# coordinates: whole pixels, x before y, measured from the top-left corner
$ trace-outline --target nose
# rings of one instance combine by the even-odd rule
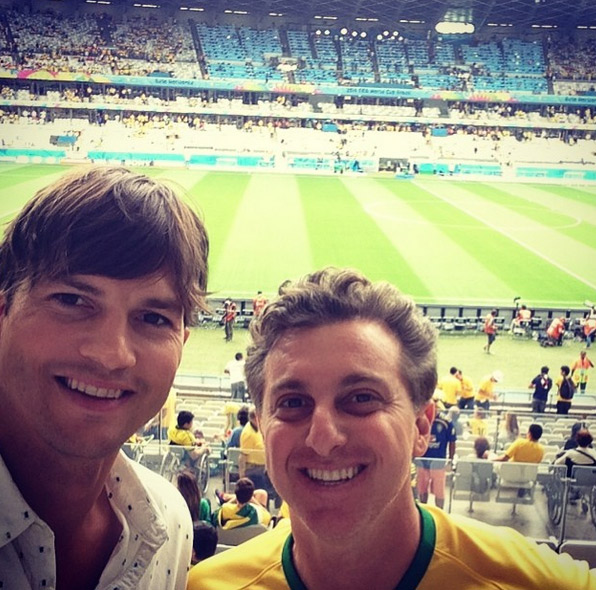
[[[342,428],[340,418],[335,413],[324,408],[315,408],[311,418],[308,434],[306,438],[306,445],[322,457],[328,457],[335,450],[346,444],[347,437]]]
[[[129,331],[127,318],[113,318],[105,317],[94,324],[86,336],[79,349],[81,356],[93,361],[104,368],[111,371],[130,368],[136,364],[136,356]]]

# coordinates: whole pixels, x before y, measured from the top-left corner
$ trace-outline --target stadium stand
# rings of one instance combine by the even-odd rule
[[[293,23],[281,26],[150,18],[104,12],[69,15],[50,12],[23,12],[13,8],[0,11],[0,159],[11,161],[114,161],[150,165],[349,172],[356,161],[361,170],[468,176],[491,174],[513,177],[596,180],[596,158],[594,146],[596,95],[594,76],[596,40],[576,35],[519,37],[484,34],[461,42],[432,35],[353,37]],[[532,491],[516,520],[510,514],[518,501],[516,493],[497,506],[496,498],[502,499],[496,465],[484,463],[478,472],[493,485],[477,488],[473,476],[473,439],[465,411],[460,417],[462,430],[449,488],[453,495],[448,509],[481,519],[519,527],[527,535],[544,538],[556,548],[592,560],[594,545],[576,536],[593,537],[596,520],[596,486],[586,509],[566,502],[564,492],[571,483],[545,460],[526,484]],[[178,409],[191,409],[208,445],[199,477],[210,492],[225,478],[222,443],[226,435],[226,406],[230,381],[225,377],[177,375]],[[574,421],[588,417],[596,430],[596,398],[590,394],[574,402],[574,415],[560,419],[551,410],[539,417],[529,414],[530,392],[503,389],[487,417],[487,436],[494,451],[502,451],[505,445],[500,428],[505,412],[516,411],[524,427],[540,418],[549,447],[544,459],[552,460],[561,449]],[[445,334],[477,333],[487,309],[462,306],[425,306],[423,310]],[[134,459],[171,478],[178,465],[156,431],[126,448]],[[543,325],[561,312],[577,325],[579,310],[537,309]],[[220,301],[212,300],[212,313],[202,317],[204,327],[218,326]],[[507,324],[513,319],[514,307],[499,310]],[[237,302],[242,312],[251,304],[248,300]]]
[[[76,137],[50,156],[53,161],[67,157],[214,166],[222,162],[231,167],[276,168],[333,171],[387,171],[445,175],[491,175],[522,178],[540,177],[589,180],[596,175],[592,138],[595,132],[590,65],[596,43],[590,37],[534,36],[529,40],[514,36],[466,36],[463,40],[416,34],[400,36],[387,32],[366,36],[313,27],[255,26],[237,22],[178,21],[110,13],[84,13],[81,18],[49,11],[28,13],[12,8],[3,11],[0,20],[0,60],[2,84],[0,120],[12,126],[1,147],[18,151],[33,147],[30,125],[46,127],[46,142],[37,130],[34,137],[47,146],[50,137]],[[4,158],[47,157],[21,151],[3,153]],[[123,136],[117,153],[106,148],[115,134]],[[166,129],[166,154],[158,148]],[[237,148],[230,159],[229,139]],[[585,104],[567,98],[582,96]]]

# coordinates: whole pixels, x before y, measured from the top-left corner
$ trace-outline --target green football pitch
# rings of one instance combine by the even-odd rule
[[[143,173],[171,179],[183,187],[195,208],[203,215],[211,238],[209,289],[216,295],[251,298],[258,289],[273,294],[282,281],[328,265],[356,267],[371,278],[389,280],[420,303],[511,305],[515,295],[530,306],[581,307],[585,299],[596,299],[596,187],[490,182],[465,182],[436,178],[420,178],[410,181],[384,177],[230,173],[172,169],[142,168]],[[64,166],[0,165],[0,217],[7,222],[36,190],[59,177],[66,170]]]
[[[192,204],[205,219],[211,241],[209,289],[219,296],[252,297],[258,288],[268,294],[275,293],[280,282],[326,265],[357,267],[372,278],[389,280],[420,302],[491,305],[511,305],[513,297],[520,295],[529,306],[581,307],[585,299],[596,300],[596,187],[486,182],[465,182],[427,178],[408,181],[377,177],[341,177],[209,172],[173,169],[143,168],[141,172],[175,181],[185,190]],[[483,335],[444,336],[439,339],[439,374],[445,374],[452,364],[462,368],[475,382],[496,368],[505,371],[504,388],[525,388],[542,364],[548,364],[556,377],[559,365],[573,363],[582,344],[568,341],[563,348],[544,349],[532,341],[513,340],[506,334],[498,339],[492,356],[482,353]],[[220,374],[235,352],[246,348],[247,330],[237,330],[233,344],[225,343],[220,329],[193,329],[182,358],[181,373]],[[0,164],[0,218],[5,224],[37,190],[64,174],[65,166]]]

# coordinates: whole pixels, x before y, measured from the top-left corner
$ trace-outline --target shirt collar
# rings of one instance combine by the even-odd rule
[[[421,536],[417,550],[409,567],[394,590],[415,590],[418,586],[425,574],[432,558],[436,542],[436,525],[432,515],[417,503],[421,527]],[[291,590],[307,590],[295,567],[292,551],[294,543],[293,535],[289,533],[282,550],[282,566],[286,579]]]
[[[146,544],[154,548],[160,547],[167,539],[167,531],[166,524],[159,510],[148,491],[141,481],[130,460],[121,452],[117,458],[111,470],[106,485],[109,500],[116,511],[121,513],[134,535],[139,534]]]
[[[43,522],[25,501],[13,480],[11,475],[0,454],[0,495],[4,509],[0,511],[0,548],[10,543],[35,522]]]
[[[155,549],[161,546],[167,539],[167,531],[165,522],[147,490],[140,480],[129,460],[120,452],[111,470],[106,485],[109,501],[121,519],[125,520],[133,536]],[[10,543],[35,522],[45,523],[26,502],[14,481],[0,454],[0,495],[4,509],[0,511],[0,548]]]

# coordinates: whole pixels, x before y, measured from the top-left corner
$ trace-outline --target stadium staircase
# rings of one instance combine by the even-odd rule
[[[99,33],[102,40],[108,47],[114,44],[112,36],[112,25],[110,17],[106,15],[99,15],[96,17],[96,21]]]
[[[314,39],[312,35],[309,35],[309,43],[311,51],[311,53],[314,59],[318,59],[319,58],[315,42],[314,44]]]
[[[280,44],[282,48],[282,56],[286,57],[290,57],[292,56],[288,39],[287,32],[285,29],[278,29],[279,38]]]
[[[189,24],[194,47],[197,56],[197,60],[200,68],[202,78],[204,79],[208,78],[208,74],[204,56],[204,52],[197,29],[196,25],[193,19],[189,19]]]

